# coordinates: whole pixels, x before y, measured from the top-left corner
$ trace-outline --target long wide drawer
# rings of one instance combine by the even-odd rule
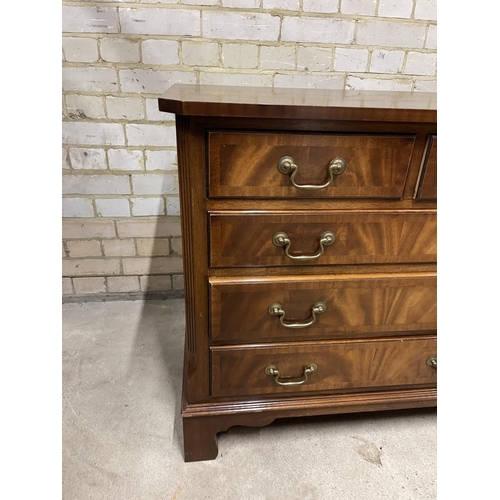
[[[403,337],[394,339],[381,339],[366,341],[347,341],[317,342],[313,344],[295,343],[287,346],[218,347],[211,347],[212,379],[211,389],[213,397],[249,396],[256,395],[309,392],[320,391],[337,391],[392,388],[410,386],[435,385],[437,380],[435,364],[437,344],[435,338],[426,338]]]
[[[257,278],[248,279],[214,278],[210,279],[211,317],[211,338],[213,342],[236,343],[252,343],[289,340],[302,340],[318,338],[348,338],[387,335],[397,335],[401,332],[417,331],[423,333],[435,332],[437,325],[437,313],[436,309],[437,291],[436,274],[430,273],[417,275],[408,273],[399,275],[336,275],[324,276]]]
[[[395,213],[373,212],[339,212],[246,214],[242,213],[212,213],[209,218],[210,230],[210,266],[215,267],[234,267],[350,264],[399,263],[435,262],[437,257],[437,222],[435,212],[403,212]]]
[[[415,140],[415,135],[278,133],[272,133],[210,131],[208,138],[209,182],[209,197],[256,197],[267,198],[274,197],[297,198],[326,197],[331,198],[401,198],[403,191]],[[289,158],[282,165],[278,168],[281,158]]]

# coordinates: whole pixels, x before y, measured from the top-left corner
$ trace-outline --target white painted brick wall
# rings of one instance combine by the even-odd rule
[[[183,63],[192,66],[219,66],[219,47],[217,43],[210,42],[208,43],[200,43],[188,41],[184,41],[182,44],[182,57]]]
[[[151,150],[146,150],[146,171],[161,170],[177,170],[177,155],[175,151],[163,150],[159,151]]]
[[[72,37],[64,37],[62,41],[62,47],[65,60],[69,62],[97,62],[99,58],[97,40],[92,38]]]
[[[342,89],[344,86],[344,76],[316,76],[313,80],[307,75],[294,75],[276,74],[274,80],[274,87],[297,88],[308,88],[331,89]]]
[[[165,71],[149,69],[125,69],[119,71],[120,82],[122,91],[130,93],[152,93],[161,94],[172,85],[175,83],[196,83],[196,77],[194,73],[183,71]]]
[[[260,49],[260,68],[265,69],[277,69],[294,70],[296,65],[295,47],[291,46],[262,46]]]
[[[63,0],[62,78],[63,90],[62,210],[63,220],[63,294],[173,292],[183,289],[178,192],[175,115],[158,112],[158,96],[175,83],[210,84],[246,86],[356,89],[432,92],[437,90],[437,45],[436,0],[116,0]],[[138,246],[159,237],[155,257],[145,254],[138,257]]]
[[[171,216],[176,216],[180,215],[180,201],[178,197],[168,197],[167,196],[166,201],[167,214]]]
[[[303,8],[304,12],[310,12],[333,13],[337,13],[339,10],[339,0],[302,0],[303,4]]]
[[[379,8],[378,12],[379,16],[384,17],[410,18],[412,13],[413,8],[414,0],[379,0]]]
[[[123,125],[115,123],[95,123],[94,122],[65,122],[62,124],[63,140],[63,144],[98,145],[125,145],[125,139]]]
[[[259,63],[258,58],[258,53],[259,49],[258,45],[252,44],[246,44],[230,43],[222,45],[222,53],[221,57],[222,65],[227,68],[257,68]]]
[[[425,44],[425,48],[430,49],[437,49],[437,26],[431,26],[433,25],[429,26],[426,40]]]
[[[103,217],[125,217],[130,216],[130,206],[128,200],[122,198],[116,199],[110,198],[112,199],[97,199],[95,200],[97,215]]]
[[[367,68],[369,51],[365,49],[338,48],[335,50],[334,69],[336,71],[359,72],[365,72]]]
[[[62,194],[129,194],[130,190],[129,177],[122,175],[64,175],[62,178]]]
[[[144,164],[143,151],[138,150],[112,149],[108,149],[108,156],[109,168],[112,170],[144,170]]]
[[[300,4],[299,0],[263,0],[262,5],[264,9],[276,9],[283,10],[298,11]]]
[[[301,71],[330,71],[332,67],[333,57],[333,49],[329,47],[303,46],[299,46],[297,53],[297,69]]]
[[[139,42],[116,38],[105,38],[101,41],[100,48],[101,58],[107,62],[121,62],[125,63],[140,62]]]
[[[364,20],[359,24],[356,42],[365,45],[381,45],[387,47],[423,48],[426,27],[424,25],[412,24],[404,24],[393,21],[371,20]]]
[[[178,193],[178,184],[176,176],[169,174],[138,174],[132,176],[133,193],[136,195],[153,195],[176,194]]]
[[[209,6],[219,5],[220,1],[221,0],[180,0],[180,3],[186,5]],[[142,3],[156,3],[159,1],[157,0],[142,0]],[[178,0],[161,0],[162,2],[171,3],[177,3]]]
[[[99,96],[92,96],[73,94],[68,94],[65,99],[67,112],[69,117],[75,119],[100,119],[106,117],[103,98]]]
[[[69,169],[70,167],[70,166],[68,162],[68,148],[63,147],[62,150],[62,168],[65,169]]]
[[[170,9],[166,10],[153,8],[149,9],[138,9],[120,8],[119,12],[121,28],[122,33],[154,35],[169,35],[200,36],[200,12],[196,10],[192,10]]]
[[[417,52],[409,52],[407,56],[406,65],[405,63],[404,73],[408,74],[419,75],[427,75],[431,76],[436,74],[436,67],[437,61],[436,54],[432,54]]]
[[[145,116],[143,102],[141,99],[134,97],[115,97],[111,96],[106,98],[106,102],[107,114],[110,119],[125,120],[142,120]]]
[[[356,76],[348,76],[346,85],[348,89],[357,90],[370,90],[393,91],[410,91],[412,86],[411,82],[399,81],[386,79],[364,78],[360,78]]]
[[[377,0],[342,0],[341,9],[341,13],[345,14],[349,14],[373,16],[375,13],[376,8]]]
[[[64,67],[62,71],[62,76],[63,90],[67,91],[110,92],[114,92],[118,91],[118,80],[116,70],[113,68],[97,67]]]
[[[125,124],[128,143],[129,146],[176,146],[175,125],[143,124]]]
[[[272,86],[272,75],[250,74],[244,74],[238,73],[234,74],[218,72],[220,73],[210,72],[200,72],[200,84],[215,85],[242,86],[268,86],[268,87]]]
[[[415,13],[415,19],[433,20],[437,20],[437,0],[416,0]]]
[[[332,18],[321,18],[289,17],[285,17],[282,24],[282,28],[281,37],[283,41],[313,42],[337,44],[349,44],[353,42],[354,36],[355,21],[351,20]]]
[[[75,33],[79,32],[90,33],[118,33],[118,24],[117,9],[113,7],[91,6],[67,6],[63,5],[62,10],[62,30],[66,33]]]
[[[62,198],[62,217],[94,217],[94,210],[90,199],[82,198]]]
[[[172,40],[159,40],[153,39],[151,40],[144,40],[142,43],[142,60],[145,64],[162,65],[171,65],[179,63],[179,42]]]
[[[69,148],[69,156],[72,168],[77,170],[84,169],[90,169],[103,170],[107,169],[105,150],[96,148]]]
[[[242,14],[234,12],[222,12],[204,11],[202,14],[202,24],[204,36],[208,38],[216,38],[240,40],[277,41],[279,33],[280,17],[266,13],[256,14]]]
[[[260,5],[260,0],[221,0],[223,8],[224,7],[228,7],[257,9]]]
[[[372,52],[370,67],[370,72],[375,73],[395,74],[401,71],[404,59],[405,52],[401,50],[385,50],[377,49]]]
[[[140,216],[165,215],[165,203],[163,198],[132,198],[132,214],[135,216]]]

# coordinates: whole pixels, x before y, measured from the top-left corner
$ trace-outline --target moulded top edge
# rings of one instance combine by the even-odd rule
[[[160,111],[189,116],[211,116],[261,118],[320,119],[426,122],[432,123],[437,121],[437,94],[431,93],[392,91],[368,91],[255,87],[239,87],[204,85],[174,84],[159,99],[159,107]]]

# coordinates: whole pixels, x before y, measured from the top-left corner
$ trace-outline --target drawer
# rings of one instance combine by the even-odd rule
[[[437,326],[436,297],[437,286],[435,273],[428,273],[416,276],[409,273],[396,276],[386,275],[339,275],[323,276],[232,279],[224,278],[211,278],[210,283],[211,313],[211,339],[216,342],[233,343],[254,343],[270,341],[302,340],[325,337],[334,338],[373,337],[380,334],[393,335],[408,331],[435,332]]]
[[[209,197],[300,198],[382,198],[397,199],[402,197],[415,139],[415,135],[276,133],[210,131],[208,137]],[[286,157],[291,159],[278,170],[279,160]],[[330,163],[339,157],[344,163],[335,162],[330,175]]]
[[[211,349],[212,373],[212,397],[250,396],[255,395],[297,393],[320,391],[337,391],[370,390],[411,386],[435,385],[437,379],[436,370],[427,364],[429,358],[436,356],[437,343],[435,338],[400,337],[402,338],[336,342],[296,343],[292,345],[267,347],[259,346],[247,347],[224,347]],[[279,385],[278,381],[282,383],[294,383],[294,385]],[[279,377],[274,371],[270,366],[279,371]]]
[[[417,190],[416,199],[437,199],[437,135],[431,135],[428,142],[426,154],[422,165],[419,184]]]
[[[311,265],[436,262],[436,214],[432,211],[386,213],[382,212],[330,212],[245,214],[241,213],[213,213],[209,215],[210,235],[210,266],[215,267],[232,267]]]

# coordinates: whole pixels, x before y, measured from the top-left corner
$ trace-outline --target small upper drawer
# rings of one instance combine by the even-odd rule
[[[209,197],[300,198],[320,197],[329,198],[388,198],[397,199],[402,197],[405,182],[415,139],[414,135],[286,133],[269,133],[210,131],[208,137]]]
[[[417,199],[437,199],[437,135],[430,135],[425,156],[422,164],[419,184],[418,185],[416,196]]]

